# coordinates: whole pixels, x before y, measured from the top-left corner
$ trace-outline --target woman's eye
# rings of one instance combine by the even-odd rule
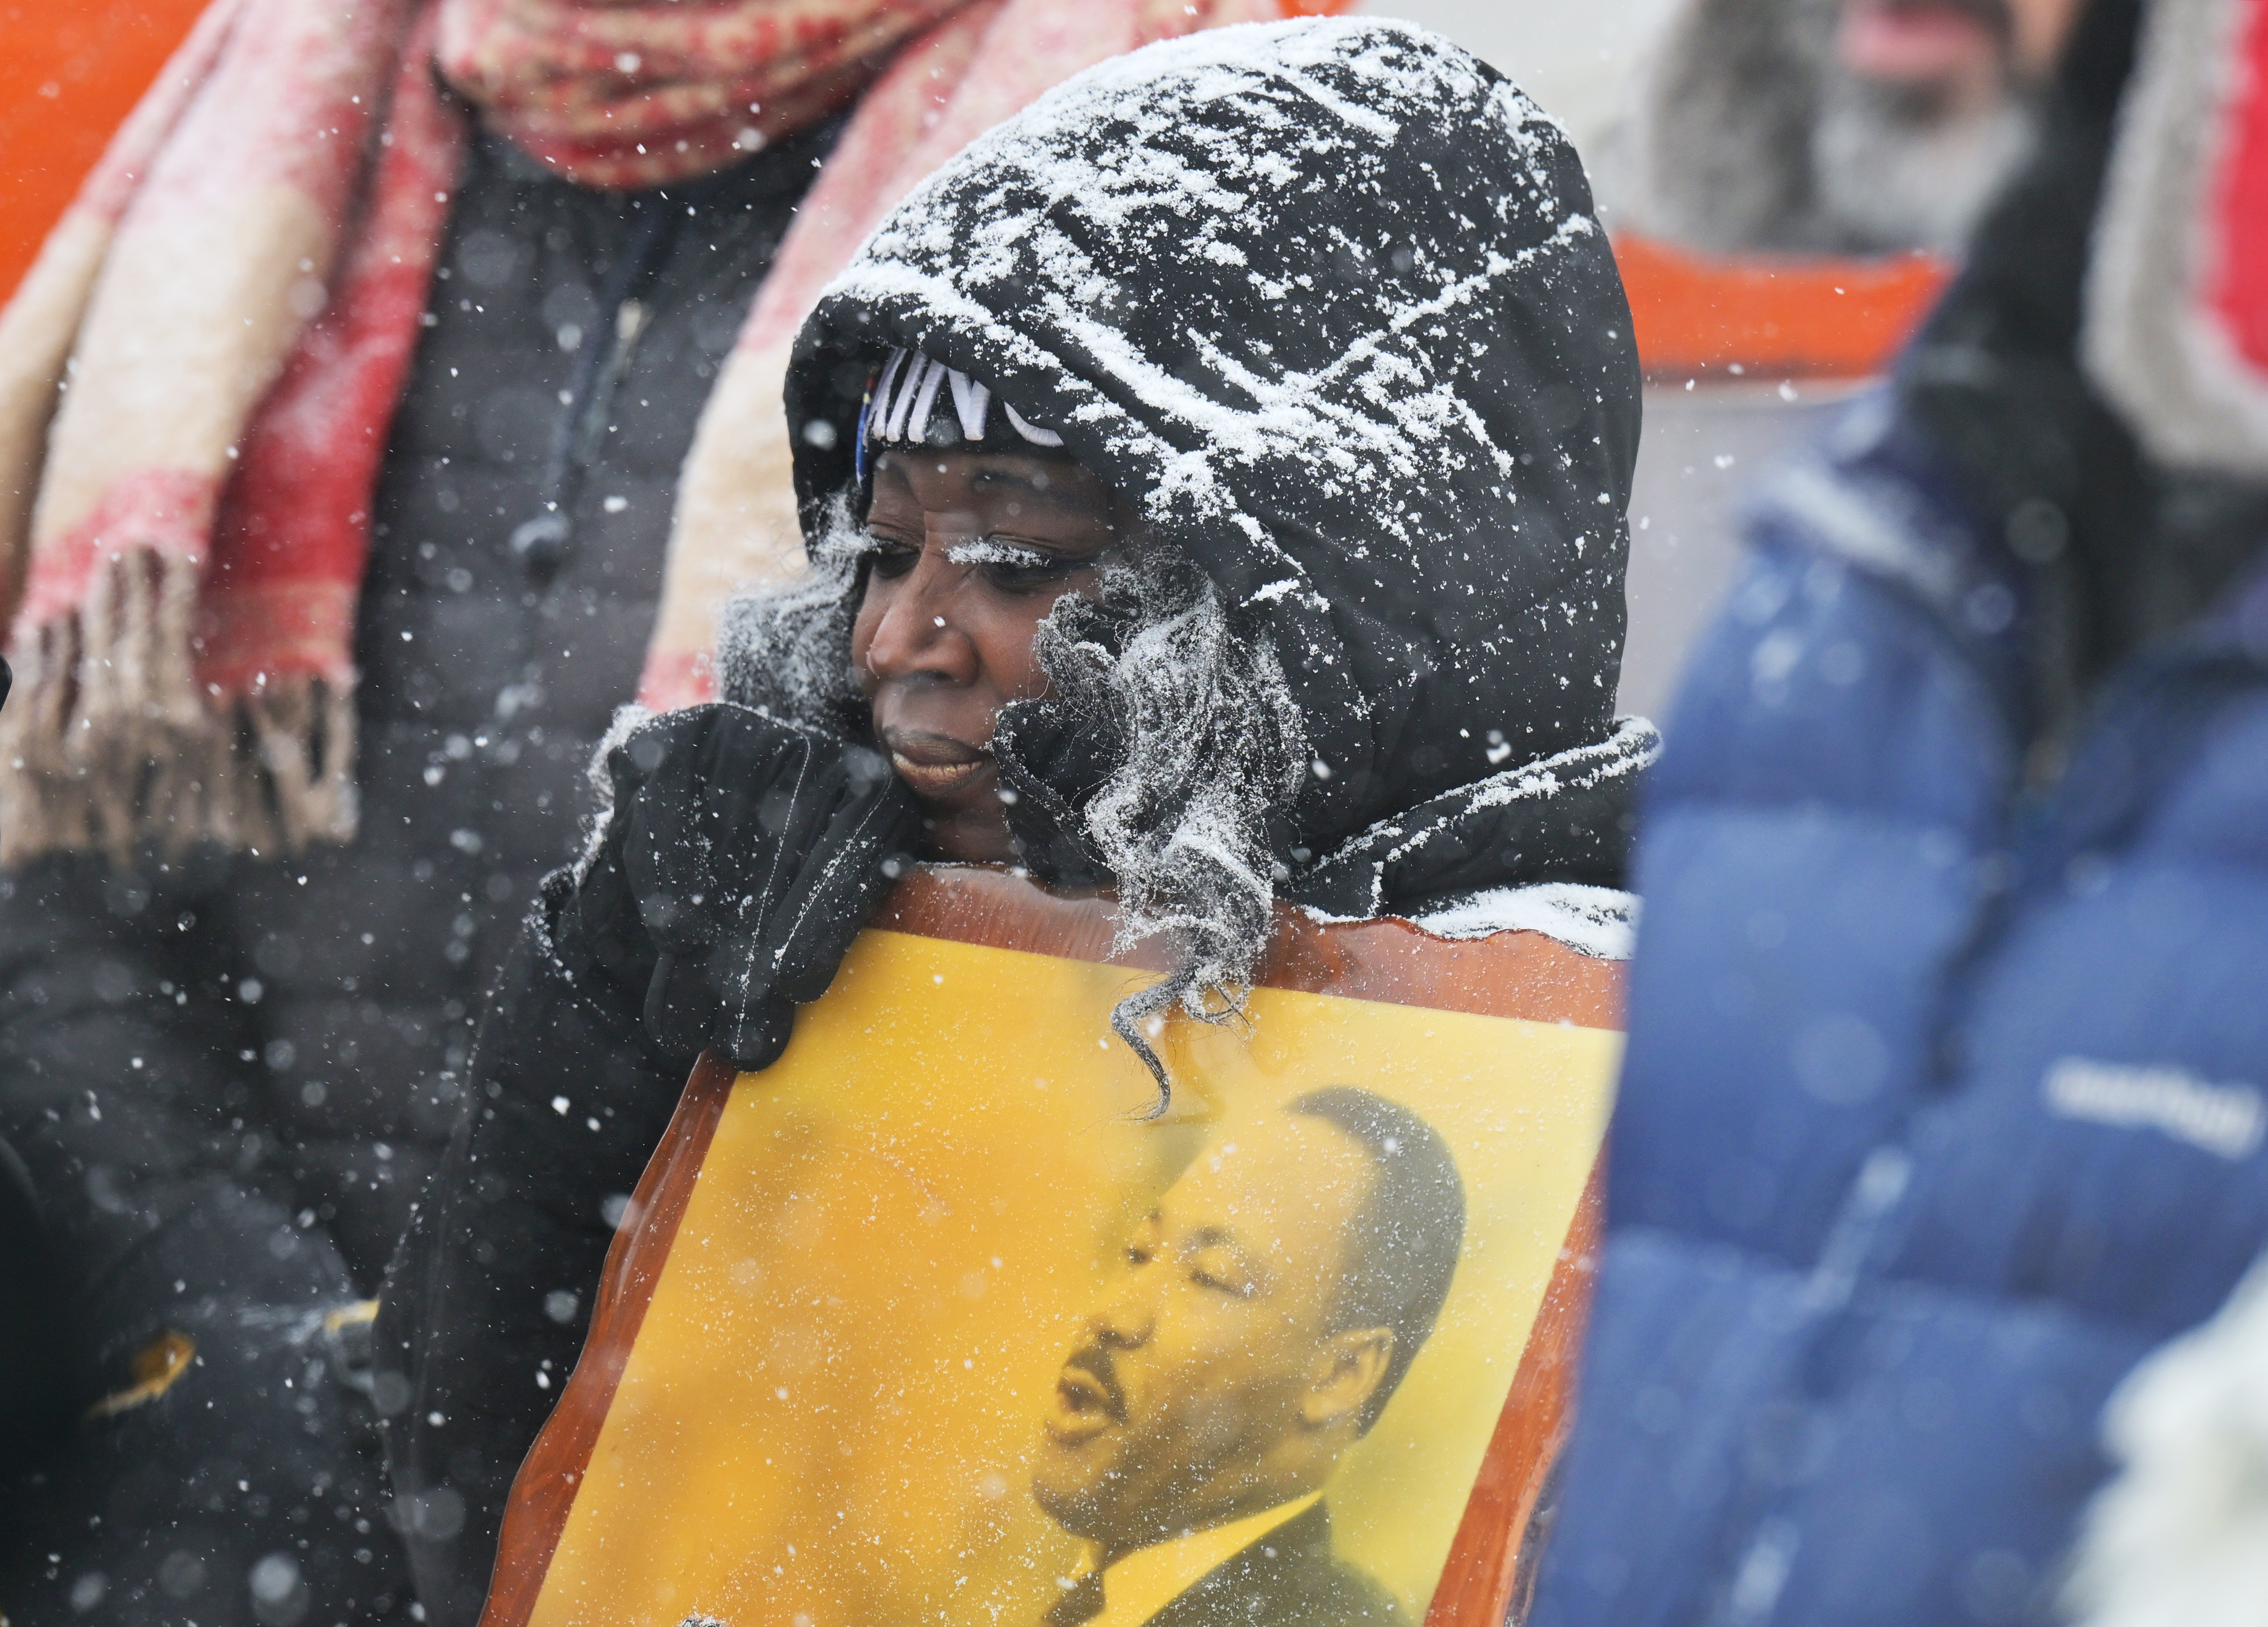
[[[919,557],[920,549],[902,541],[878,534],[870,534],[866,551],[873,573],[887,579],[901,578],[909,572]]]

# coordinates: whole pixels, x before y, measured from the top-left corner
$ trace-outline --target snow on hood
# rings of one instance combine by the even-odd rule
[[[1155,534],[1195,558],[1241,611],[1272,632],[1317,757],[1295,823],[1319,845],[1451,788],[1609,735],[1624,628],[1624,514],[1638,430],[1638,376],[1628,311],[1580,163],[1558,127],[1502,76],[1442,38],[1399,22],[1360,18],[1219,29],[1153,46],[1087,70],[961,152],[896,208],[826,294],[800,337],[787,392],[807,535],[821,535],[829,499],[850,487],[858,409],[875,363],[893,344],[915,348],[991,384],[1142,511]]]

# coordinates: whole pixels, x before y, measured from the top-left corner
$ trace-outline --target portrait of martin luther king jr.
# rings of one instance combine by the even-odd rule
[[[1342,1454],[1376,1422],[1432,1329],[1449,1290],[1465,1228],[1463,1183],[1443,1138],[1410,1110],[1356,1087],[1314,1090],[1225,1134],[1164,1192],[1128,1243],[1124,1269],[1087,1319],[1085,1343],[1065,1360],[1044,1424],[1032,1483],[1035,1500],[1057,1524],[1086,1543],[1085,1557],[1045,1616],[1046,1627],[1368,1627],[1407,1618],[1383,1587],[1334,1554],[1325,1487]]]

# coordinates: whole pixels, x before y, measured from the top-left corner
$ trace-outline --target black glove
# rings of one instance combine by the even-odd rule
[[[1064,697],[1014,703],[1004,709],[997,723],[992,745],[1000,785],[1010,794],[1005,811],[1021,862],[1049,885],[1079,887],[1108,886],[1112,878],[1084,834],[1084,812],[1123,760],[1124,749],[1118,732],[1107,718]]]
[[[991,743],[1009,826],[1022,863],[1050,886],[1108,887],[1114,879],[1086,834],[1086,811],[1127,759],[1128,745],[1111,695],[1110,666],[1145,620],[1139,585],[1122,573],[1108,574],[1096,596],[1058,603],[1048,629],[1052,691],[1042,698],[1011,703],[998,718]]]
[[[769,1066],[788,1042],[795,1005],[814,1000],[828,988],[843,955],[909,861],[921,826],[917,802],[878,753],[843,740],[774,720],[747,708],[719,703],[666,713],[639,728],[608,755],[615,804],[600,848],[573,901],[585,940],[619,978],[644,983],[644,1022],[662,1049],[684,1055],[713,1049],[745,1070]]]

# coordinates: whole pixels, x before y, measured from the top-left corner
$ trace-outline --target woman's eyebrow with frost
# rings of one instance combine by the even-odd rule
[[[945,557],[953,563],[963,565],[1000,565],[1026,568],[1055,563],[1062,555],[988,535],[954,541],[944,548]]]

